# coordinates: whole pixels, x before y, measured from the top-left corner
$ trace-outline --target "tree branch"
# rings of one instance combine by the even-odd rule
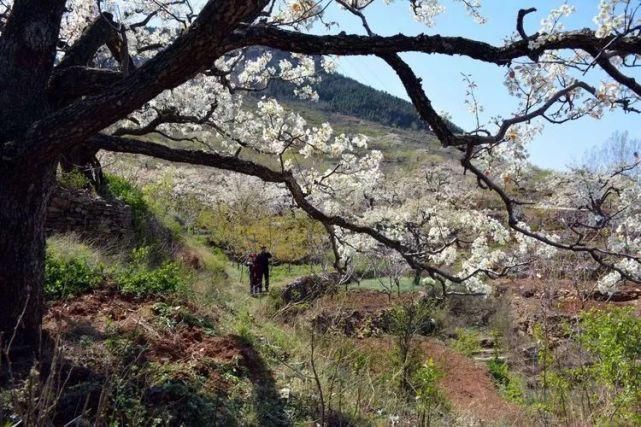
[[[187,32],[179,37],[173,44],[136,70],[127,78],[111,86],[107,91],[73,103],[55,113],[36,123],[25,136],[24,140],[14,153],[5,153],[6,157],[29,158],[29,165],[36,168],[42,163],[56,158],[60,153],[76,144],[80,143],[140,107],[166,89],[173,88],[183,83],[212,63],[213,60],[231,49],[224,39],[242,22],[261,11],[267,0],[210,0],[203,8],[199,16]]]
[[[80,37],[66,53],[63,58],[57,66],[57,68],[65,68],[75,66],[84,66],[88,65],[95,55],[99,48],[107,43],[109,39],[117,35],[114,30],[118,25],[113,20],[113,16],[108,13],[103,13],[102,16],[98,17],[83,33]]]
[[[519,40],[500,47],[484,42],[461,37],[451,37],[421,34],[416,36],[397,35],[388,37],[352,35],[344,34],[319,36],[263,26],[244,26],[229,40],[238,48],[259,45],[287,51],[312,55],[382,55],[403,52],[421,52],[429,54],[459,55],[480,61],[502,65],[507,65],[515,59],[529,56],[532,52],[528,46],[528,40]],[[581,50],[606,48],[626,54],[641,54],[641,37],[616,38],[612,37],[598,38],[591,29],[559,33],[553,38],[545,38],[540,41],[540,50],[581,49]],[[537,41],[540,36],[532,36],[529,41]]]
[[[124,77],[122,73],[105,69],[90,68],[82,66],[73,66],[66,68],[56,68],[52,74],[48,86],[47,90],[49,98],[58,103],[61,99],[68,100],[88,96],[104,91],[109,87],[120,81],[122,81]]]

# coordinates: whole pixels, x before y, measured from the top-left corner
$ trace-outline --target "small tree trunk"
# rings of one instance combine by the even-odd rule
[[[0,329],[3,350],[11,343],[10,353],[31,355],[40,348],[43,301],[42,289],[44,280],[45,242],[44,226],[46,214],[46,207],[54,176],[55,166],[51,165],[35,171],[16,167],[8,167],[0,162]]]

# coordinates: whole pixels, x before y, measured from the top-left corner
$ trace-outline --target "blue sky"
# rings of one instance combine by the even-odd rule
[[[483,14],[489,21],[483,25],[476,24],[458,2],[443,0],[448,12],[437,18],[437,26],[430,28],[411,19],[408,1],[398,0],[390,5],[378,0],[366,12],[372,30],[380,35],[415,34],[419,33],[463,36],[498,44],[515,30],[516,15],[519,8],[538,7],[538,12],[526,18],[526,31],[533,33],[539,29],[541,19],[547,16],[548,12],[561,4],[562,0],[484,0],[483,5]],[[437,110],[448,112],[456,123],[465,128],[473,128],[473,118],[464,105],[465,87],[461,73],[471,74],[478,87],[477,94],[485,109],[485,119],[499,114],[508,115],[514,106],[514,99],[508,95],[502,83],[506,69],[467,59],[411,53],[402,55],[423,79],[424,88]],[[603,143],[615,131],[629,131],[632,137],[641,138],[641,128],[637,125],[638,117],[620,112],[606,114],[601,121],[588,118],[562,125],[548,125],[543,133],[530,146],[531,160],[534,164],[548,168],[561,169],[582,157],[583,153],[591,147]],[[339,59],[339,72],[369,85],[408,100],[399,80],[387,65],[376,57],[349,57]],[[568,30],[594,26],[592,19],[598,9],[599,0],[576,0],[567,2],[576,7],[576,13],[563,21]],[[363,33],[359,21],[337,9],[328,9],[325,20],[340,22],[341,28],[327,31],[317,26],[313,32],[335,32],[343,30],[349,33]],[[587,78],[594,84],[598,84],[600,75]]]

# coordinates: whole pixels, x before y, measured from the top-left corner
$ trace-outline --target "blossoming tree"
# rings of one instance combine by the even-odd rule
[[[595,18],[595,28],[572,31],[562,28],[563,17],[574,11],[567,4],[551,12],[537,33],[526,32],[525,19],[534,9],[521,10],[515,18],[516,32],[506,29],[506,40],[500,47],[469,38],[433,36],[428,30],[445,10],[445,0],[409,0],[409,15],[427,25],[425,35],[379,37],[367,22],[367,9],[374,0],[212,0],[197,3],[186,0],[139,0],[124,2],[101,0],[0,0],[0,253],[0,333],[15,346],[27,348],[39,342],[42,312],[45,209],[58,163],[90,161],[97,150],[139,154],[237,172],[282,186],[302,210],[324,224],[332,239],[338,269],[349,251],[377,243],[393,250],[415,269],[444,284],[479,282],[484,277],[495,277],[521,261],[514,254],[494,248],[515,238],[525,253],[534,242],[587,254],[609,270],[607,283],[638,278],[638,187],[621,172],[610,173],[585,194],[593,219],[568,225],[574,236],[571,240],[529,228],[523,205],[506,183],[516,180],[524,165],[526,143],[544,123],[558,124],[590,115],[598,117],[616,107],[636,114],[641,87],[633,75],[641,50],[639,5],[629,0],[602,0]],[[309,126],[301,116],[268,99],[248,103],[246,94],[259,91],[275,79],[293,82],[297,96],[313,100],[317,61],[308,55],[377,55],[397,73],[416,109],[443,146],[459,150],[461,170],[474,177],[480,188],[496,193],[505,207],[505,221],[461,209],[460,194],[428,179],[404,182],[405,191],[384,180],[380,153],[369,149],[363,136],[335,134],[330,125]],[[433,105],[419,78],[398,53],[412,51],[432,55],[458,55],[504,68],[506,89],[520,101],[516,111],[465,133],[455,133]],[[360,18],[366,35],[347,34],[315,35],[305,32],[329,7]],[[480,1],[459,0],[478,23],[484,22]],[[256,55],[256,45],[293,53],[290,59],[273,62],[268,50]],[[414,199],[403,196],[419,185],[435,188]],[[468,95],[471,111],[482,108],[474,97],[474,83],[470,80]],[[167,144],[145,141],[143,135],[162,135]],[[591,84],[593,72],[605,77],[601,86]],[[323,59],[319,65],[331,70],[332,59]],[[462,250],[466,262],[453,262]],[[594,238],[607,229],[607,240]],[[452,190],[459,178],[450,176]]]

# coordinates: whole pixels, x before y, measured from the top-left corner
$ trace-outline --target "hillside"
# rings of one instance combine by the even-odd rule
[[[378,90],[338,73],[327,74],[318,64],[316,70],[320,81],[313,86],[319,96],[318,103],[305,102],[305,105],[324,112],[345,115],[394,128],[413,130],[425,130],[426,126],[410,102],[392,95],[384,91]],[[295,96],[293,84],[274,79],[269,85],[265,91],[259,92],[260,96],[267,95],[286,102],[299,102],[300,100]],[[285,59],[292,62],[296,62],[289,53],[272,50],[272,59],[269,65],[276,66],[280,60]],[[257,50],[248,54],[248,58],[253,59],[261,51]],[[452,122],[451,127],[457,131],[462,130]],[[320,64],[320,57],[315,61]]]

